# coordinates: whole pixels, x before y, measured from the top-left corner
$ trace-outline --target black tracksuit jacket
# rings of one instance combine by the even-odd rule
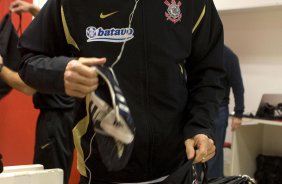
[[[23,61],[20,68],[20,76],[29,85],[41,92],[48,93],[65,94],[63,76],[66,65],[74,57],[106,57],[108,67],[115,61],[121,50],[122,44],[121,39],[127,39],[121,58],[114,68],[118,80],[132,114],[136,127],[133,153],[126,167],[120,171],[115,172],[107,171],[100,159],[96,146],[94,144],[91,157],[86,164],[95,180],[100,181],[133,182],[147,181],[167,175],[175,171],[186,156],[184,140],[200,133],[206,134],[212,138],[213,128],[219,102],[223,95],[221,80],[225,73],[222,62],[223,38],[223,27],[212,0],[167,0],[139,0],[132,21],[131,28],[129,28],[129,18],[135,4],[133,0],[116,1],[95,0],[49,0],[22,36],[19,45],[23,55]],[[73,131],[78,157],[78,169],[82,175],[89,176],[84,164],[84,159],[88,156],[90,139],[93,134],[93,130],[85,106],[85,100],[82,100],[77,117],[78,124]],[[101,14],[107,16],[101,18]]]

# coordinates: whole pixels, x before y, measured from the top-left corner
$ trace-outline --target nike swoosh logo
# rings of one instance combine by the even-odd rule
[[[107,14],[103,14],[103,11],[100,15],[100,18],[103,19],[107,18],[107,17],[111,16],[119,11],[117,11]]]

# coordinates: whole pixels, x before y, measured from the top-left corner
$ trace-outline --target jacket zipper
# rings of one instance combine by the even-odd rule
[[[185,67],[183,65],[185,64],[181,64],[179,63],[180,70],[181,76],[182,76],[185,83],[186,85],[187,83],[187,73]]]
[[[145,77],[145,84],[144,88],[145,94],[145,100],[144,104],[146,109],[149,111],[150,107],[149,94],[149,62],[150,60],[148,52],[148,38],[146,21],[147,22],[145,15],[145,11],[146,11],[144,7],[146,6],[144,1],[142,1],[142,18],[143,30],[144,48],[144,57]],[[153,137],[152,132],[149,121],[148,116],[146,116],[146,120],[145,125],[147,125],[148,133],[148,159],[147,163],[148,175],[150,177],[152,177],[152,146],[151,142]]]

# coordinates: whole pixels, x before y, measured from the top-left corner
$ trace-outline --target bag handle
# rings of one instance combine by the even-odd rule
[[[17,29],[16,30],[17,33],[21,35],[22,33],[22,14],[21,13],[16,15],[20,16],[19,17],[19,24]],[[12,13],[9,9],[10,18],[12,18]]]
[[[208,180],[207,175],[208,165],[205,163],[201,163],[203,174],[203,178],[201,178],[202,182],[201,180],[201,184],[208,184]],[[196,164],[192,164],[192,170],[193,178],[197,179],[197,180],[199,179],[196,167]]]
[[[202,184],[208,184],[208,179],[207,174],[208,170],[208,166],[207,162],[203,162],[205,163],[201,163],[203,172],[203,175]]]
[[[19,16],[19,24],[17,30],[17,34],[18,32],[21,36],[22,32],[22,14],[18,14]]]

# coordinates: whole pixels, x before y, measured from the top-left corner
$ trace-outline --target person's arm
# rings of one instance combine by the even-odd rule
[[[19,74],[17,72],[13,71],[7,67],[5,66],[3,66],[0,72],[0,78],[4,81],[11,87],[27,95],[32,95],[36,92],[35,90],[24,83],[19,76]],[[0,55],[0,64],[3,64],[3,59]]]
[[[244,88],[243,81],[240,68],[239,59],[235,53],[231,50],[229,48],[225,47],[224,52],[224,57],[226,60],[227,64],[229,68],[228,72],[229,72],[228,76],[228,80],[232,90],[234,97],[235,104],[234,109],[235,114],[232,118],[231,125],[231,130],[233,131],[241,125],[241,120],[243,115],[244,109]]]
[[[212,1],[206,0],[197,1],[195,8],[197,11],[194,12],[195,19],[194,21],[195,25],[193,31],[193,35],[191,55],[187,60],[185,67],[187,71],[187,85],[189,89],[189,93],[187,111],[187,122],[184,128],[184,135],[186,140],[185,142],[188,159],[192,159],[196,153],[195,162],[205,162],[214,156],[215,152],[214,142],[212,141],[215,125],[214,121],[218,113],[219,104],[223,97],[224,93],[224,89],[221,83],[225,75],[222,57],[223,51],[223,26],[219,17],[216,9]],[[199,150],[194,150],[196,146]]]
[[[46,1],[45,5],[22,35],[19,42],[19,47],[23,56],[19,71],[20,76],[25,83],[33,87],[39,92],[47,94],[66,94],[70,96],[83,97],[90,92],[97,88],[98,84],[98,77],[94,68],[89,67],[97,64],[101,64],[105,62],[105,58],[82,58],[74,59],[69,49],[70,48],[65,37],[61,11],[61,5],[59,0],[55,1]]]
[[[234,115],[235,117],[242,118],[244,110],[244,88],[243,81],[240,68],[239,61],[237,57],[234,57],[234,60],[230,61],[232,62],[232,78],[230,79],[230,83],[234,97],[235,104],[234,109],[235,114]]]
[[[20,0],[17,0],[13,1],[10,5],[10,10],[15,13],[20,14],[24,12],[28,12],[34,16],[36,16],[40,10],[40,8],[35,5],[31,3],[29,3],[25,1]]]
[[[68,50],[68,45],[65,38],[60,13],[60,1],[55,1],[51,0],[46,2],[44,7],[40,11],[21,36],[19,42],[18,46],[21,52],[22,60],[19,69],[19,74],[22,80],[28,85],[35,89],[39,92],[47,94],[65,94],[64,83],[64,73],[67,63],[72,60],[70,52]]]

